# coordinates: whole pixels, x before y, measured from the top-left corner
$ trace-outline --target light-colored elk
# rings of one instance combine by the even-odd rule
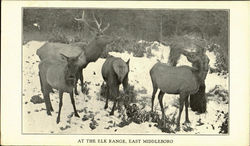
[[[47,113],[49,115],[51,115],[51,111],[53,111],[53,108],[50,99],[50,92],[53,92],[53,88],[59,90],[59,100],[60,98],[59,105],[59,109],[57,119],[57,121],[55,122],[59,123],[60,121],[60,115],[63,102],[63,93],[66,92],[70,94],[71,102],[73,106],[74,112],[76,117],[80,117],[77,112],[76,110],[75,103],[73,95],[73,90],[75,83],[76,79],[75,75],[78,70],[78,64],[79,56],[75,57],[68,57],[62,54],[61,53],[62,60],[60,60],[56,58],[47,58],[43,60],[39,63],[39,75],[41,87],[41,90],[43,94],[45,102]],[[66,61],[61,61],[64,60]]]
[[[206,78],[208,62],[204,60],[204,54],[200,52],[188,52],[183,50],[182,52],[193,65],[193,67],[185,66],[181,66],[177,67],[173,66],[166,65],[168,64],[158,62],[151,68],[150,73],[151,78],[153,87],[152,100],[152,112],[153,110],[155,94],[159,88],[160,90],[158,97],[162,113],[162,117],[163,121],[165,118],[165,114],[162,101],[165,93],[172,94],[179,94],[180,107],[179,108],[179,115],[177,119],[177,128],[175,129],[179,130],[180,128],[180,121],[181,115],[183,108],[184,102],[185,104],[185,108],[186,118],[185,122],[189,123],[190,122],[188,116],[188,104],[189,106],[188,99],[189,95],[196,93],[199,89],[200,85],[204,84],[205,78]],[[205,96],[201,96],[199,100],[204,100]],[[206,106],[202,107],[206,109]]]

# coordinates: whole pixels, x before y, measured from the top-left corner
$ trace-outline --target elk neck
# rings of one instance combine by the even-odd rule
[[[85,53],[87,62],[94,62],[100,57],[106,46],[110,41],[101,40],[103,39],[101,38],[95,38],[95,39],[90,42],[90,43],[86,48],[86,49]]]
[[[193,63],[192,66],[196,69],[194,70],[193,71],[193,75],[194,73],[197,82],[200,87],[200,84],[204,83],[205,79],[204,74],[206,72],[204,67],[203,62],[204,61],[200,60],[198,61]]]

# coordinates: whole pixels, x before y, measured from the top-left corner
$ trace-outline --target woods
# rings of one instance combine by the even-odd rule
[[[91,10],[93,9],[88,9],[84,11],[90,18],[93,12],[98,16],[105,22],[102,23],[109,22],[113,28],[110,28],[109,32],[117,35],[128,36],[139,39],[147,40],[151,41],[155,40],[159,40],[162,35],[163,38],[168,36],[177,35],[183,35],[191,33],[194,33],[205,39],[211,40],[207,38],[216,37],[223,37],[227,38],[228,24],[228,12],[226,11],[186,10],[131,10],[99,9]],[[48,32],[56,28],[60,28],[65,30],[76,31],[83,29],[83,32],[88,30],[84,30],[84,28],[79,28],[84,26],[78,26],[77,21],[74,20],[75,17],[80,17],[82,13],[82,9],[24,9],[24,19],[23,17],[24,30],[32,30],[33,23],[38,23],[40,26],[42,31]],[[220,43],[223,44],[223,38]],[[224,41],[228,41],[225,38]]]
[[[206,40],[206,44],[210,44],[210,46],[216,44],[217,47],[213,47],[217,53],[217,67],[224,71],[228,72],[228,51],[229,47],[228,44],[229,40],[228,23],[229,13],[225,10],[177,10],[165,9],[167,10],[159,9],[84,9],[86,18],[90,21],[90,25],[95,25],[92,17],[94,14],[98,21],[102,20],[103,25],[110,23],[110,27],[104,34],[122,38],[115,46],[117,48],[128,48],[132,49],[138,47],[131,47],[134,41],[144,40],[149,42],[156,41],[170,42],[173,41],[179,43],[183,43],[183,36],[187,36],[191,38]],[[24,40],[26,40],[26,34],[37,32],[39,37],[44,36],[41,40],[66,43],[84,41],[90,41],[95,35],[89,28],[75,20],[75,18],[80,18],[82,14],[82,9],[49,9],[40,8],[38,9],[23,9],[23,22]],[[121,41],[126,43],[129,46],[118,46]],[[30,38],[37,39],[34,35]]]

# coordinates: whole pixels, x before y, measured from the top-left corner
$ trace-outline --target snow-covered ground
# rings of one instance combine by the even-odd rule
[[[113,102],[109,102],[109,108],[104,110],[105,101],[103,99],[100,95],[100,90],[103,80],[101,74],[101,67],[105,60],[100,58],[94,63],[90,63],[84,71],[84,81],[88,82],[89,94],[87,95],[81,93],[77,96],[75,96],[76,105],[80,118],[72,116],[73,114],[73,108],[68,94],[64,93],[63,100],[63,104],[61,114],[61,122],[56,125],[56,120],[59,100],[57,90],[55,93],[51,93],[51,100],[54,111],[51,116],[46,115],[45,103],[37,104],[33,104],[30,100],[32,96],[37,95],[43,97],[40,88],[40,84],[38,74],[38,69],[39,59],[35,51],[42,46],[45,42],[30,41],[23,46],[23,107],[23,133],[54,133],[59,134],[63,133],[68,134],[113,134],[117,133],[122,134],[140,134],[163,133],[161,130],[154,126],[155,123],[147,122],[140,124],[132,123],[122,128],[117,126],[121,121],[118,111],[116,109],[114,116],[109,116]],[[137,105],[141,105],[140,101],[146,103],[144,110],[149,111],[151,110],[151,102],[152,86],[149,71],[153,65],[157,62],[157,59],[167,62],[167,55],[169,51],[169,48],[160,44],[161,45],[156,46],[160,49],[157,51],[153,50],[154,57],[150,58],[144,57],[134,57],[131,54],[123,53],[110,52],[111,55],[120,57],[126,61],[130,58],[130,64],[129,83],[135,87],[135,91],[147,91],[145,92],[137,92]],[[187,132],[183,130],[183,124],[181,130],[176,134],[218,134],[220,130],[219,127],[225,119],[223,113],[228,113],[228,104],[224,103],[219,103],[215,100],[211,99],[219,97],[215,96],[210,98],[207,104],[207,113],[198,115],[189,108],[189,117],[193,130]],[[228,76],[219,76],[216,74],[208,74],[206,81],[206,93],[212,89],[217,85],[228,91]],[[174,105],[178,99],[178,95],[172,95],[164,94],[164,107],[166,107],[166,114],[170,114],[176,112],[178,113],[178,109]],[[210,66],[214,66],[215,60],[213,53],[209,53],[208,55],[210,59]],[[178,64],[190,64],[183,55],[182,55]],[[157,98],[155,100],[155,109],[161,114],[159,104]],[[181,119],[181,123],[183,123],[185,116],[183,111]],[[96,125],[93,130],[91,125]]]

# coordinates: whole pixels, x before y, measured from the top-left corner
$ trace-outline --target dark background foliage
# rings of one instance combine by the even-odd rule
[[[228,21],[229,15],[228,11],[222,10],[171,10],[133,9],[85,9],[85,15],[90,24],[94,26],[95,25],[92,19],[92,14],[94,13],[98,20],[102,19],[104,25],[110,22],[110,28],[104,33],[108,35],[118,36],[129,42],[134,42],[139,40],[154,41],[163,41],[167,42],[173,38],[177,38],[180,36],[190,35],[199,38],[204,39],[210,44],[218,44],[220,47],[215,50],[218,54],[218,61],[222,70],[228,71],[228,41],[229,36],[228,27],[229,26]],[[46,40],[57,41],[67,43],[81,41],[90,41],[94,35],[84,24],[79,23],[73,19],[76,18],[80,18],[82,14],[82,9],[46,9],[43,8],[39,9],[23,9],[23,21],[24,41],[33,40]],[[40,28],[36,27],[34,23],[40,24]],[[174,41],[182,41],[178,39]]]

